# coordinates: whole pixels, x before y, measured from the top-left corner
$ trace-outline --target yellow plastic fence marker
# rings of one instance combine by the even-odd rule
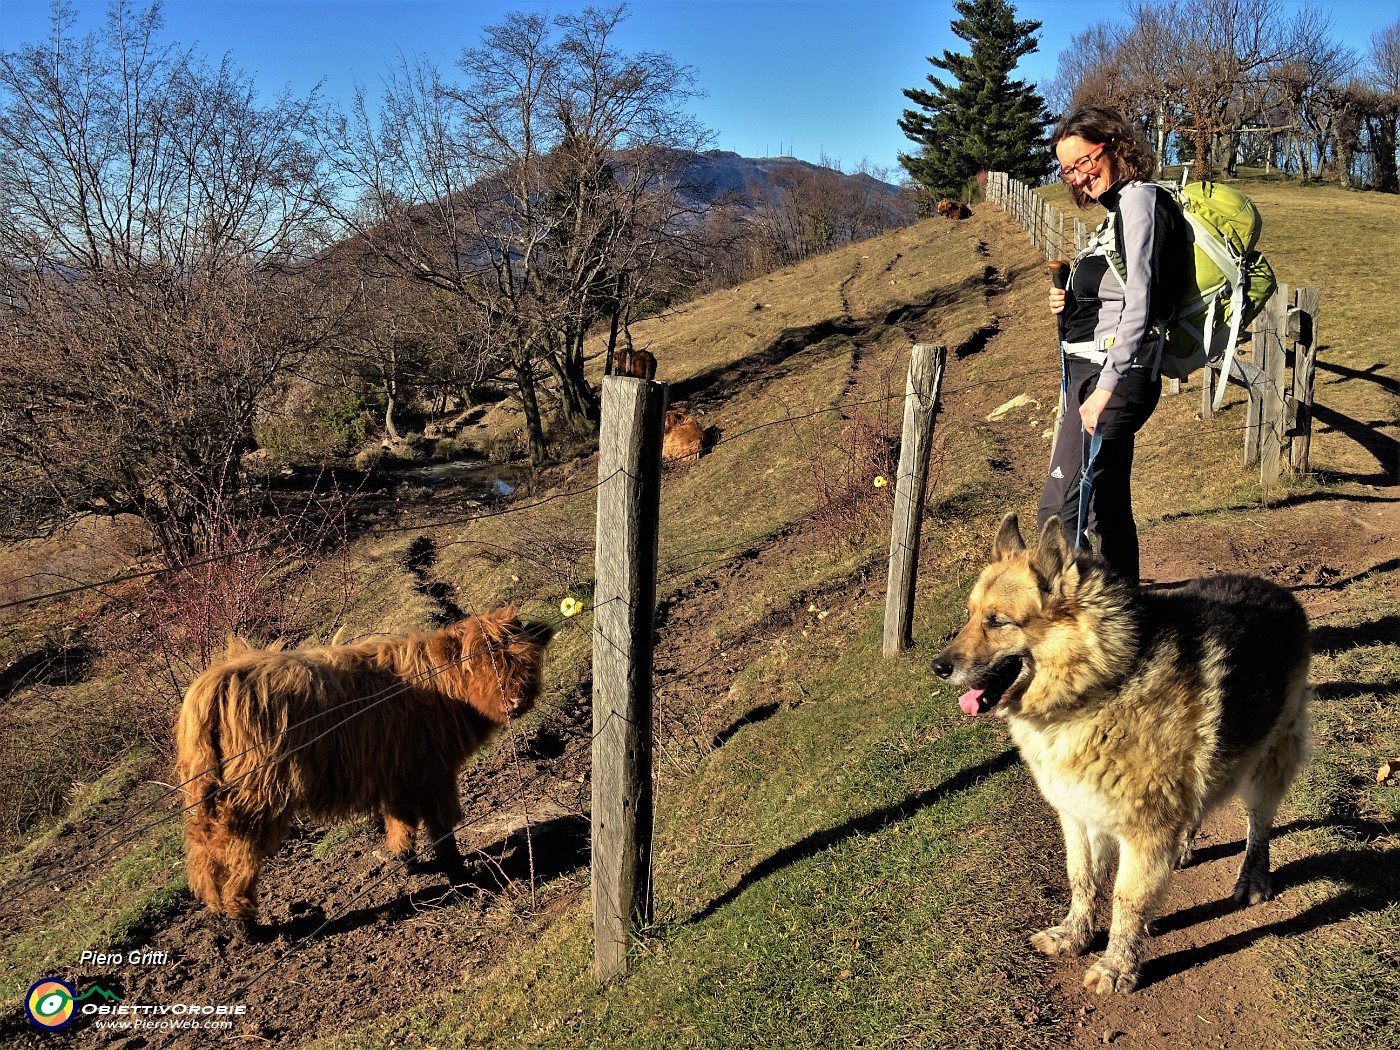
[[[571,596],[563,599],[560,605],[560,611],[566,617],[571,617],[575,615],[583,609],[583,604]]]
[[[874,486],[878,488],[887,486],[888,482],[886,478],[882,475],[877,475],[873,482]]]

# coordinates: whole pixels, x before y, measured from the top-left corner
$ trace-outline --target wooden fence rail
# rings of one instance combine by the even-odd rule
[[[1259,467],[1261,482],[1267,486],[1280,478],[1285,462],[1294,473],[1308,471],[1320,293],[1317,288],[1300,288],[1291,298],[1287,286],[1282,284],[1251,325],[1247,356],[1234,358],[1228,376],[1221,375],[1220,363],[1210,363],[1200,372],[1202,389],[1201,419],[1212,416],[1212,396],[1218,382],[1234,381],[1245,387],[1248,396],[1243,457],[1246,468]],[[1071,259],[1087,245],[1091,231],[1078,216],[1071,219],[1033,189],[1001,172],[991,172],[987,179],[986,200],[1002,207],[1027,233],[1032,243],[1047,259]],[[1180,382],[1168,380],[1167,393],[1180,393]],[[1289,364],[1294,368],[1291,381],[1286,375]]]

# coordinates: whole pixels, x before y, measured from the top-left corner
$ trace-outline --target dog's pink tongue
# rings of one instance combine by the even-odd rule
[[[969,715],[978,715],[982,709],[982,699],[985,691],[981,689],[972,689],[962,695],[959,699],[959,705],[962,711]]]

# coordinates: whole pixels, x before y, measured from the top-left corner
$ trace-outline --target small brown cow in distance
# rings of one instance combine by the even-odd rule
[[[613,375],[630,376],[647,380],[654,380],[657,366],[655,356],[645,349],[629,351],[619,348],[613,353]]]
[[[968,218],[973,214],[966,204],[961,201],[946,199],[937,200],[936,207],[937,213],[948,218],[959,220]]]
[[[404,860],[414,856],[417,824],[425,824],[438,863],[456,882],[468,879],[453,833],[462,816],[456,778],[464,761],[512,718],[527,711],[539,695],[544,650],[553,632],[547,624],[523,624],[510,607],[432,633],[297,650],[253,649],[234,639],[225,658],[200,674],[188,688],[176,728],[177,770],[184,791],[187,867],[191,891],[211,909],[251,923],[257,918],[257,883],[264,861],[277,850],[298,815],[334,819],[359,814],[383,814],[388,849]]]
[[[664,418],[664,436],[662,450],[663,460],[697,460],[701,457],[702,439],[702,431],[698,424],[684,409],[675,408],[667,411]]]

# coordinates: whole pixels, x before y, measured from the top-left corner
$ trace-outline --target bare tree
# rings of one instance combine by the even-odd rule
[[[1400,18],[1394,23],[1376,32],[1371,41],[1369,71],[1377,96],[1377,104],[1373,112],[1365,118],[1373,157],[1376,189],[1391,193],[1400,192],[1400,176],[1397,172],[1397,134],[1400,130]]]
[[[1214,172],[1219,152],[1232,172],[1242,135],[1258,129],[1291,86],[1297,96],[1297,69],[1279,79],[1279,69],[1314,58],[1319,65],[1338,51],[1327,39],[1327,20],[1308,6],[1285,19],[1279,0],[1202,0],[1189,4],[1176,0],[1141,0],[1127,9],[1127,23],[1095,25],[1078,36],[1061,60],[1054,95],[1072,106],[1090,102],[1115,106],[1136,119],[1155,137],[1159,162],[1165,160],[1167,137],[1175,133],[1190,142],[1195,175],[1208,179]],[[1306,72],[1302,83],[1311,84],[1318,70]]]
[[[611,42],[624,7],[556,17],[517,13],[485,31],[480,46],[464,50],[458,65],[466,81],[453,84],[427,63],[404,61],[388,80],[378,118],[361,97],[332,125],[329,147],[345,188],[359,201],[358,211],[326,201],[357,232],[368,254],[389,270],[411,276],[462,300],[464,315],[474,319],[473,342],[517,383],[535,463],[547,456],[538,388],[542,366],[553,376],[566,418],[597,420],[596,395],[583,376],[583,339],[592,326],[609,321],[613,339],[661,274],[683,272],[694,215],[678,191],[694,150],[703,145],[704,133],[682,108],[692,93],[690,72],[662,54],[622,55]]]
[[[83,510],[138,513],[150,525],[170,559],[185,558],[213,542],[209,524],[238,500],[238,453],[247,444],[256,400],[281,371],[323,335],[334,313],[324,300],[329,290],[299,269],[322,234],[307,204],[319,172],[309,144],[310,101],[284,95],[267,108],[257,105],[252,84],[227,61],[212,69],[188,51],[160,43],[161,5],[140,10],[116,1],[101,32],[75,39],[72,10],[56,4],[48,41],[0,55],[0,199],[0,303],[7,368],[0,377],[0,501],[10,530],[31,530]]]
[[[817,165],[797,163],[781,166],[774,172],[768,190],[754,182],[748,186],[748,198],[753,201],[747,219],[751,236],[759,242],[759,253],[769,266],[791,264],[913,222],[915,216],[906,200],[891,192],[888,185],[865,169],[845,175],[837,162],[823,156]]]

